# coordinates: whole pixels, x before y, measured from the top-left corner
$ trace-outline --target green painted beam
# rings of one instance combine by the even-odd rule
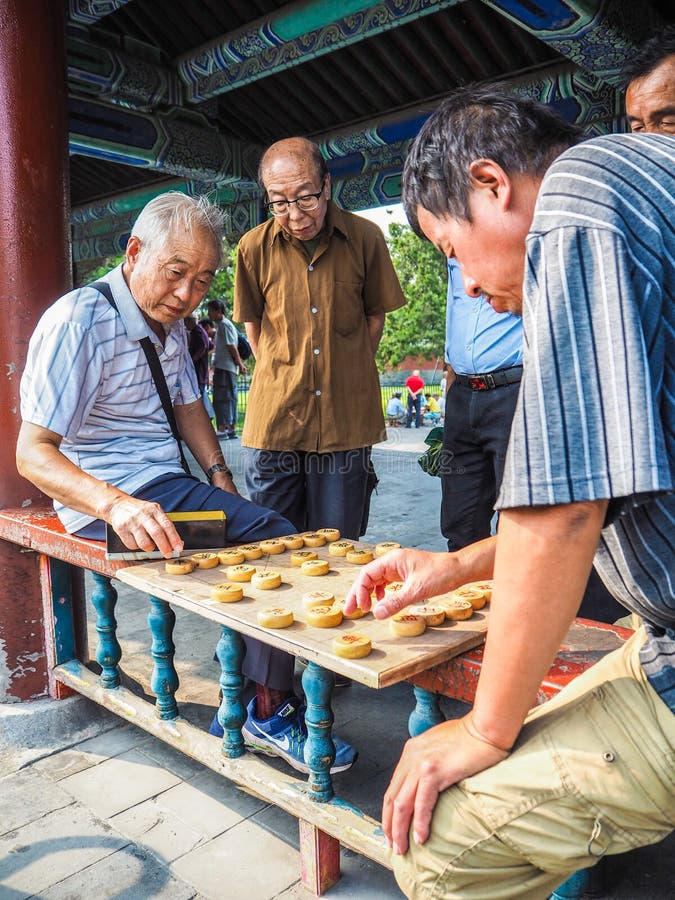
[[[373,5],[372,0],[343,0],[339,4],[329,0],[313,0],[313,2],[293,5],[291,12],[281,12],[273,21],[274,31],[279,38],[284,41],[292,41],[305,34],[325,27],[334,23],[339,19],[364,11]]]

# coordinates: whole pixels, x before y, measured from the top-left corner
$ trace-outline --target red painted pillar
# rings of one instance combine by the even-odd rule
[[[40,492],[17,474],[13,455],[20,422],[19,385],[30,335],[42,310],[70,286],[70,263],[67,108],[66,71],[64,41],[64,3],[51,0],[2,0],[0,7],[0,218],[2,238],[2,263],[0,273],[0,507],[26,506],[41,498]],[[43,619],[36,556],[0,540],[0,702],[32,699],[47,696]]]

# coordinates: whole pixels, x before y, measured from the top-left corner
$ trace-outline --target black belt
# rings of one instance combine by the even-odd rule
[[[469,387],[473,391],[491,390],[503,386],[520,382],[523,370],[523,365],[501,369],[490,373],[470,375],[456,374],[456,380],[458,384]]]

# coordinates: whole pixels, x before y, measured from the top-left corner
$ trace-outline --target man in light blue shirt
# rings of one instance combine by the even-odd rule
[[[460,270],[456,260],[449,258],[446,321],[446,359],[455,374],[446,395],[444,439],[441,472],[442,489],[441,530],[448,543],[448,550],[454,551],[489,535],[497,492],[502,478],[505,456],[522,373],[522,319],[509,313],[497,313],[481,298],[472,298],[465,293]]]
[[[402,425],[406,418],[407,412],[401,400],[401,392],[396,392],[389,400],[386,407],[386,414],[389,425],[397,426]]]
[[[520,386],[523,353],[522,317],[507,312],[497,313],[482,297],[474,298],[465,293],[460,269],[456,259],[449,259],[446,317],[446,360],[456,375],[447,391],[441,469],[442,494],[441,513],[441,529],[451,552],[490,535],[495,503],[504,471],[504,461]],[[624,614],[624,610],[611,596],[593,569],[578,615],[611,623]]]

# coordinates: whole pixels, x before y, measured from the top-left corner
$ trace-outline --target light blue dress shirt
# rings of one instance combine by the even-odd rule
[[[448,259],[448,287],[446,313],[446,336],[445,357],[456,373],[467,375],[481,374],[522,364],[522,321],[520,317],[507,313],[497,313],[482,297],[472,298],[465,293],[459,266],[455,259]]]

